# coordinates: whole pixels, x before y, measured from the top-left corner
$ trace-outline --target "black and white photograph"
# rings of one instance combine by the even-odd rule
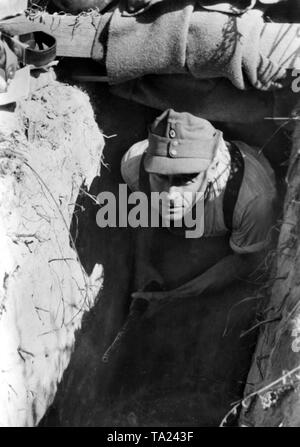
[[[104,445],[200,444],[199,428],[300,427],[300,0],[0,0],[0,428],[105,428]]]

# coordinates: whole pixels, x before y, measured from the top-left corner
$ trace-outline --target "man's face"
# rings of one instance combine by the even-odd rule
[[[151,192],[165,193],[161,201],[159,211],[163,219],[170,221],[182,220],[185,215],[191,210],[195,203],[197,193],[204,192],[207,186],[206,172],[199,172],[201,173],[170,175],[164,175],[153,173],[149,173],[150,186]]]

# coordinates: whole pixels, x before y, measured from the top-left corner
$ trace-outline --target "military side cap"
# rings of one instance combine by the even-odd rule
[[[185,112],[181,113],[176,112],[172,109],[168,109],[156,119],[149,129],[148,140],[148,144],[144,161],[145,170],[150,173],[156,173],[165,175],[188,174],[196,173],[207,170],[215,156],[217,148],[222,140],[222,133],[216,129],[206,120]]]

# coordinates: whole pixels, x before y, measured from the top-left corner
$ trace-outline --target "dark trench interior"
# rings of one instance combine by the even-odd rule
[[[153,317],[140,319],[109,363],[103,363],[102,356],[127,317],[135,277],[135,240],[137,231],[129,228],[99,228],[96,223],[97,206],[89,196],[81,194],[78,198],[71,229],[83,267],[89,275],[97,262],[104,267],[104,285],[96,305],[84,318],[82,330],[77,334],[75,348],[69,365],[59,386],[54,402],[41,422],[40,426],[106,426],[119,427],[142,426],[218,426],[232,404],[242,396],[251,362],[257,334],[253,331],[241,338],[241,334],[253,326],[261,309],[261,299],[246,300],[256,295],[262,282],[238,281],[218,295],[204,295],[167,306]],[[123,183],[120,172],[121,158],[131,145],[147,136],[147,127],[161,112],[114,96],[110,93],[107,84],[90,84],[79,85],[89,94],[99,126],[105,135],[104,160],[100,176],[95,178],[88,192],[96,197],[101,191],[110,191],[118,195],[118,183]],[[155,263],[166,281],[171,286],[198,272],[204,271],[228,252],[227,238],[203,238],[197,244],[197,256],[194,246],[164,229],[157,229],[153,250]],[[290,133],[283,128],[280,132],[274,123],[265,121],[252,126],[229,123],[212,123],[224,132],[226,139],[240,139],[251,145],[262,147],[277,173],[280,197],[284,197],[284,179],[290,147]],[[61,63],[61,79],[68,73],[68,61]]]

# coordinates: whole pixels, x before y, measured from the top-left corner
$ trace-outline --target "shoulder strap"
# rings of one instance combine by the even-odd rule
[[[245,165],[243,156],[240,150],[236,144],[231,142],[229,147],[229,151],[231,159],[231,167],[230,172],[225,191],[223,201],[223,209],[224,221],[226,226],[229,231],[232,231],[233,223],[233,216],[238,197],[242,182],[243,181]]]
[[[141,158],[141,160],[139,170],[139,187],[140,191],[144,192],[148,197],[150,194],[150,190],[149,175],[145,170],[144,165],[144,161],[146,153],[144,152]]]

